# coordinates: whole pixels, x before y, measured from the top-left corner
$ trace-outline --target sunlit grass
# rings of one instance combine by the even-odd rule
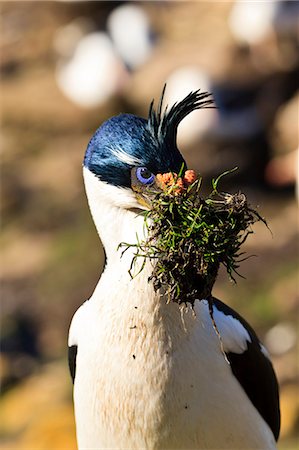
[[[212,190],[205,198],[201,196],[201,186],[202,180],[200,176],[178,195],[177,189],[179,176],[174,177],[173,183],[160,193],[153,193],[151,202],[152,206],[150,210],[145,213],[145,223],[148,230],[148,239],[134,244],[122,243],[126,250],[133,247],[137,248],[130,269],[131,276],[138,276],[132,272],[137,258],[143,258],[142,270],[147,259],[154,260],[153,271],[150,277],[156,291],[162,289],[167,292],[169,300],[181,303],[188,302],[193,303],[195,299],[202,299],[210,296],[220,265],[224,266],[230,278],[234,281],[239,274],[239,267],[242,260],[248,258],[241,249],[248,236],[252,231],[252,225],[258,221],[266,222],[254,209],[249,206],[245,194],[240,192],[232,194],[221,192],[219,188],[219,183],[222,177],[231,172],[225,172],[212,182]]]

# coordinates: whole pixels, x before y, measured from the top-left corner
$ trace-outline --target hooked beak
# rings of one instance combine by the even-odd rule
[[[135,194],[135,196],[138,202],[142,207],[142,209],[147,209],[147,210],[151,209],[152,205],[152,200],[155,196],[163,191],[163,190],[159,185],[157,181],[157,177],[155,176],[154,182],[149,185],[150,186],[144,185],[140,184],[142,183],[134,182],[132,179],[131,187]]]

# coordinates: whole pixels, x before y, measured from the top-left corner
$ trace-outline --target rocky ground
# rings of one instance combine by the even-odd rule
[[[122,111],[145,115],[152,96],[157,98],[165,80],[176,67],[193,64],[203,66],[215,79],[226,80],[229,72],[238,83],[247,77],[264,81],[270,73],[280,73],[275,58],[259,76],[251,66],[244,71],[244,65],[236,60],[233,40],[227,24],[231,2],[204,3],[144,4],[158,38],[152,57],[136,71],[132,72],[122,88],[103,104],[90,109],[81,108],[67,99],[59,89],[55,80],[55,72],[59,56],[53,43],[58,29],[78,17],[97,17],[97,27],[103,27],[112,2],[66,2],[1,2],[2,36],[1,50],[2,174],[2,231],[0,239],[2,250],[1,288],[3,301],[2,312],[2,344],[1,363],[2,391],[0,436],[3,449],[72,449],[76,446],[71,394],[71,384],[67,369],[66,350],[68,327],[74,311],[92,292],[101,272],[103,253],[89,214],[81,177],[81,162],[89,137],[103,120]],[[262,215],[266,217],[272,232],[258,223],[246,246],[247,253],[258,255],[243,262],[241,273],[246,277],[233,286],[221,272],[214,294],[237,308],[253,325],[270,350],[281,388],[282,428],[279,450],[296,450],[299,429],[298,352],[295,335],[298,324],[298,211],[293,185],[275,189],[253,171],[259,160],[255,160],[245,167],[243,174],[230,188],[244,188],[252,204],[259,206]],[[180,139],[188,162],[208,177],[218,175],[224,167],[249,158],[246,143],[240,149],[236,143],[208,137],[191,143]],[[298,112],[296,105],[298,98],[293,96],[274,113],[269,133],[271,156],[293,150],[298,142],[296,127]]]

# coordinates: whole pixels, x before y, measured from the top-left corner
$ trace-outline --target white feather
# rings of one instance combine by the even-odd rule
[[[142,165],[142,160],[126,153],[123,149],[119,148],[112,148],[111,151],[112,154],[120,161],[133,166],[138,166]]]
[[[240,354],[247,350],[248,346],[248,342],[252,342],[250,336],[248,332],[239,320],[229,315],[227,315],[217,309],[216,306],[213,306],[213,316],[219,332],[222,338],[225,351],[232,352]]]

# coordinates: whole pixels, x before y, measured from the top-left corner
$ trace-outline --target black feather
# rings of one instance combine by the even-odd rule
[[[276,440],[278,439],[280,430],[280,419],[279,392],[278,383],[270,360],[263,354],[258,337],[250,325],[234,310],[217,299],[213,297],[213,304],[217,309],[226,315],[231,316],[238,320],[248,332],[250,336],[251,342],[247,342],[247,350],[241,354],[237,354],[233,352],[225,352],[233,373],[245,391],[250,400],[263,418],[268,424],[271,429]]]
[[[77,349],[78,349],[77,345],[73,345],[68,347],[68,359],[70,372],[72,379],[73,383],[74,383],[76,371],[76,365]]]
[[[162,114],[162,107],[166,86],[165,84],[159,101],[157,110],[154,109],[154,99],[150,105],[148,119],[148,129],[155,140],[157,140],[160,146],[166,145],[172,147],[176,147],[176,143],[177,129],[180,122],[189,114],[193,111],[203,108],[210,107],[213,103],[212,94],[205,92],[201,92],[200,89],[190,93],[182,101],[173,104],[169,110],[167,106]]]

